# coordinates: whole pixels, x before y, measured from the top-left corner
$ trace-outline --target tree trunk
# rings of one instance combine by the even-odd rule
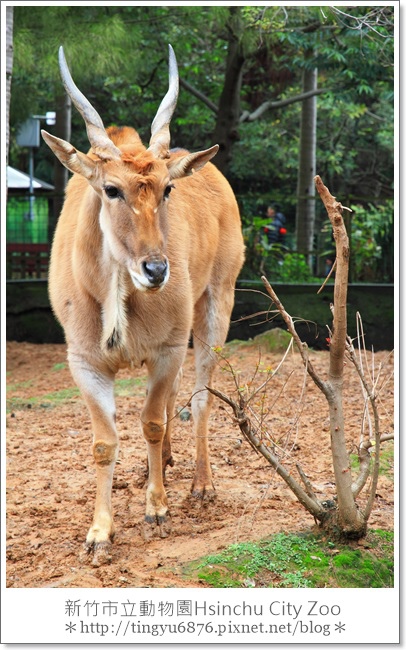
[[[302,107],[300,125],[300,143],[299,166],[297,190],[296,233],[297,251],[306,256],[310,269],[312,269],[312,253],[314,246],[315,200],[314,178],[316,171],[316,133],[317,111],[317,96],[313,95],[302,102]],[[317,90],[317,69],[304,69],[303,74],[303,93]]]
[[[329,405],[330,423],[330,435],[333,466],[335,476],[337,496],[337,523],[344,536],[358,538],[366,534],[367,520],[357,506],[352,488],[352,476],[349,457],[346,446],[342,391],[344,364],[347,336],[347,298],[349,259],[349,241],[342,215],[343,207],[334,198],[323,184],[318,175],[314,181],[328,214],[333,229],[333,233],[336,244],[337,260],[334,288],[334,306],[333,329],[330,342],[330,360],[326,396]]]
[[[64,166],[60,164],[59,160],[55,157],[54,166],[54,180],[55,190],[52,213],[50,216],[48,232],[48,241],[52,241],[56,225],[63,205],[65,188],[69,177],[69,172]],[[54,134],[58,137],[66,141],[70,142],[71,134],[71,99],[65,92],[56,99],[56,118]]]
[[[228,26],[228,46],[224,86],[219,101],[216,125],[214,132],[214,140],[220,147],[219,151],[213,160],[214,164],[225,174],[230,163],[232,146],[238,138],[238,133],[240,114],[240,99],[243,67],[245,59],[242,44],[242,24],[239,7],[230,7],[230,20]]]
[[[10,100],[11,94],[11,83],[13,63],[13,7],[9,5],[6,9],[6,163],[8,166],[9,142],[10,138],[9,121]]]

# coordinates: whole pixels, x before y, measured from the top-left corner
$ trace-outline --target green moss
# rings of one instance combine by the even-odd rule
[[[338,586],[345,588],[346,587],[376,588],[393,586],[393,557],[377,557],[369,550],[362,551],[355,549],[349,549],[333,558],[332,566]]]
[[[285,352],[291,341],[291,335],[286,331],[279,328],[274,328],[256,336],[254,339],[254,344],[260,348],[264,353],[277,352]]]
[[[253,347],[261,349],[261,352],[265,353],[274,352],[284,352],[288,347],[292,337],[287,331],[277,327],[275,327],[264,332],[247,341],[243,340],[235,339],[227,343],[224,351],[222,348],[221,352],[227,351],[226,357],[233,354],[240,348]]]

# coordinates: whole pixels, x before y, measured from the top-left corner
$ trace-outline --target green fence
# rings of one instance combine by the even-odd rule
[[[7,201],[6,224],[6,271],[7,279],[41,278],[46,277],[48,269],[49,253],[49,198],[45,196],[34,197],[31,203],[29,196],[9,196]]]
[[[8,243],[48,243],[48,224],[49,202],[48,197],[34,197],[32,204],[32,210],[30,210],[30,200],[28,196],[18,196],[14,197],[9,197],[7,203],[7,218],[6,235]]]

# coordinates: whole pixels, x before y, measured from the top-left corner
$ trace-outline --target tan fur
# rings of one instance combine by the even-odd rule
[[[164,537],[167,533],[167,501],[163,484],[164,464],[171,463],[170,430],[181,369],[190,334],[193,328],[197,376],[192,408],[197,446],[197,468],[192,490],[200,498],[213,490],[207,446],[207,423],[211,401],[204,387],[210,384],[216,362],[211,347],[224,344],[234,299],[234,284],[243,262],[243,245],[238,207],[228,182],[210,162],[194,174],[192,168],[206,163],[204,156],[190,161],[188,152],[176,152],[167,160],[156,159],[143,147],[134,129],[113,127],[106,132],[123,154],[120,160],[101,160],[94,154],[65,153],[57,142],[46,140],[64,164],[76,172],[68,184],[65,203],[56,229],[50,265],[49,290],[54,312],[64,327],[71,370],[90,410],[95,443],[94,452],[97,470],[97,490],[94,520],[87,537],[88,546],[104,545],[114,533],[111,508],[111,485],[116,455],[117,437],[114,421],[114,377],[119,368],[146,365],[149,375],[148,395],[141,415],[142,429],[147,442],[149,469],[146,521]],[[131,274],[142,274],[143,264],[168,259],[170,278],[162,287],[141,290],[135,285]],[[102,188],[107,184],[119,188],[125,199],[109,199]],[[169,182],[174,185],[168,200],[162,197]]]

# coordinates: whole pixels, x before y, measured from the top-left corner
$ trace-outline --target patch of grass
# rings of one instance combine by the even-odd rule
[[[74,387],[65,388],[48,394],[38,399],[42,401],[46,401],[51,402],[56,404],[68,401],[80,395],[80,391],[77,387],[73,386]]]
[[[66,369],[67,365],[65,362],[61,362],[63,363],[59,363],[55,364],[52,368],[52,371],[55,372]]]
[[[6,392],[16,392],[20,390],[24,390],[32,386],[33,380],[28,380],[26,381],[20,382],[13,384],[8,385],[6,388]]]
[[[78,388],[74,386],[39,396],[35,396],[23,398],[18,396],[8,396],[6,403],[7,412],[27,409],[54,408],[80,396],[80,392]],[[146,383],[146,376],[140,378],[120,379],[115,382],[115,395],[121,397],[139,394],[140,388],[144,390]],[[32,380],[22,383],[11,385],[6,389],[11,393],[23,389],[28,389],[32,384]],[[59,370],[66,364],[56,364],[52,370]]]
[[[7,412],[26,409],[53,408],[69,401],[77,397],[80,393],[78,387],[71,387],[69,388],[63,389],[45,395],[26,398],[16,397],[11,397],[6,400],[6,404]]]
[[[145,389],[147,380],[146,375],[145,377],[124,379],[119,379],[115,381],[115,395],[121,397],[132,396],[136,394],[139,395],[141,389],[142,391]]]
[[[280,588],[284,587],[299,588],[317,587],[364,588],[392,587],[394,562],[393,555],[393,532],[379,531],[369,531],[363,546],[351,546],[334,543],[319,536],[308,534],[299,535],[280,533],[269,538],[258,542],[246,542],[232,545],[217,555],[212,555],[191,563],[184,567],[184,576],[197,578],[202,582],[214,587],[259,587]]]

